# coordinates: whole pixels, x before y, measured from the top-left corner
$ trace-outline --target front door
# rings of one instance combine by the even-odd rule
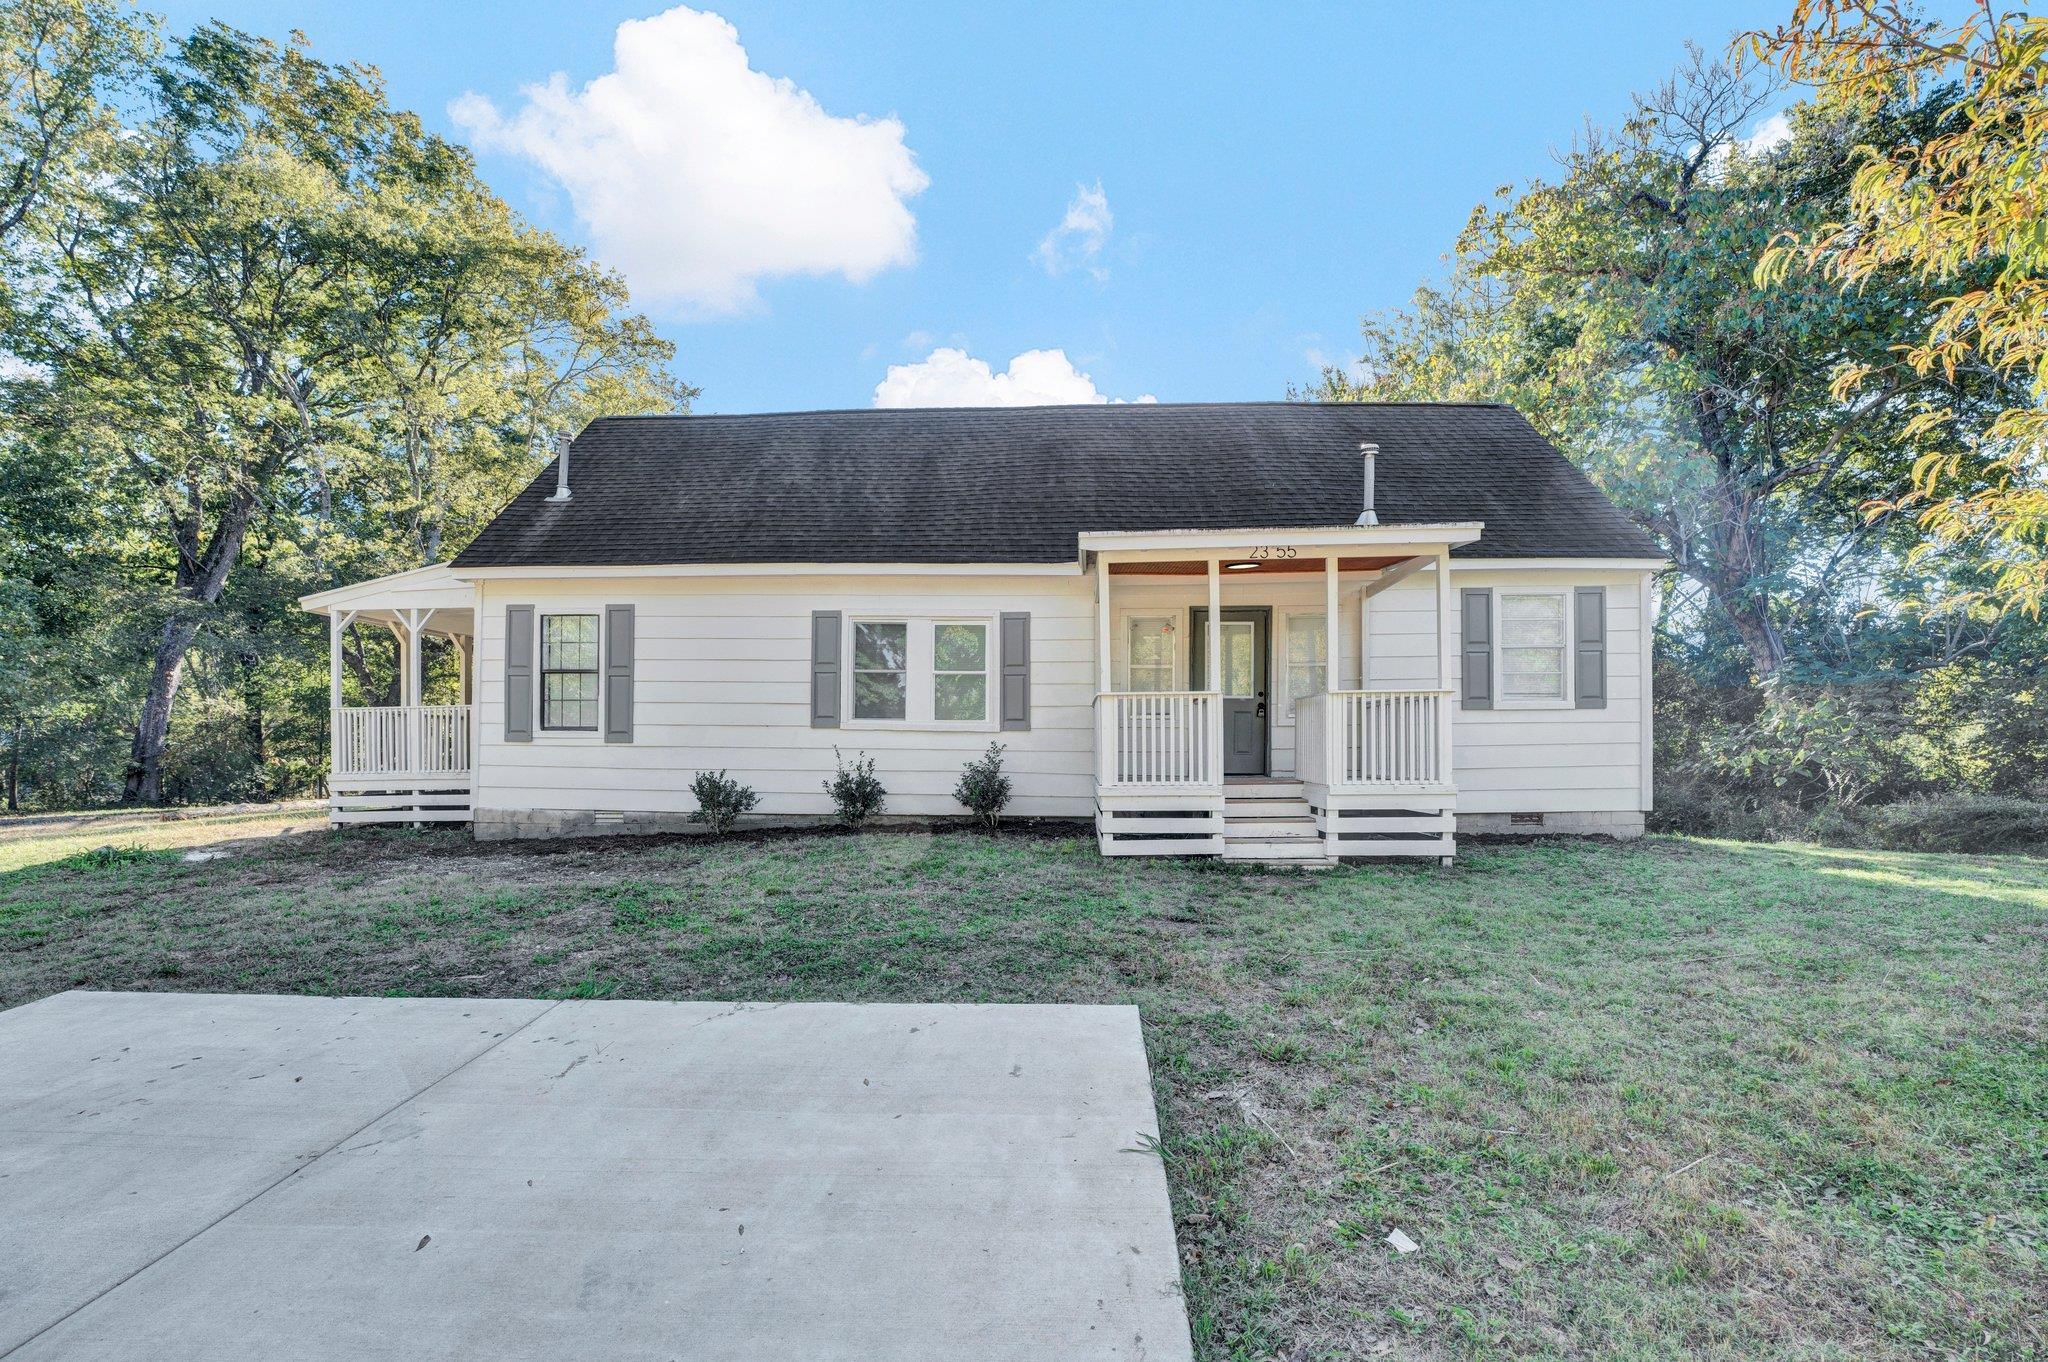
[[[1220,620],[1221,689],[1223,698],[1224,770],[1225,775],[1265,775],[1268,771],[1269,607],[1237,607],[1222,609]],[[1206,607],[1196,607],[1192,612],[1189,643],[1194,690],[1204,689],[1207,658]]]

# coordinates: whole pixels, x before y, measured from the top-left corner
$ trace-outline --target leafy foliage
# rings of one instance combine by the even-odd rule
[[[1420,293],[1410,311],[1366,320],[1363,377],[1328,371],[1312,395],[1326,399],[1506,400],[1527,415],[1661,542],[1680,575],[1681,604],[1738,646],[1743,669],[1766,678],[1798,658],[1793,635],[1856,600],[1918,540],[1911,517],[1864,515],[1863,505],[1909,487],[1916,450],[1955,459],[1959,477],[1985,473],[1976,437],[2019,390],[2008,377],[1986,372],[1921,372],[1891,351],[1897,322],[1935,305],[1940,287],[1908,270],[1879,271],[1853,292],[1812,276],[1760,284],[1753,264],[1787,225],[1822,222],[1846,210],[1854,145],[1909,145],[1945,116],[1944,99],[1895,100],[1854,123],[1795,107],[1788,141],[1770,148],[1748,146],[1742,133],[1773,93],[1696,52],[1674,77],[1637,99],[1635,114],[1620,130],[1587,132],[1563,157],[1557,177],[1506,190],[1476,211],[1458,242],[1449,279]],[[1832,376],[1850,366],[1869,377],[1865,391],[1845,405]],[[1940,431],[1916,423],[1932,404],[1955,414]]]
[[[966,764],[954,790],[954,798],[992,830],[999,825],[1002,810],[1007,806],[1012,794],[1012,782],[1003,772],[1003,744],[992,742],[986,753]]]
[[[161,44],[156,23],[92,0],[4,0],[0,30],[18,42],[0,61],[0,400],[0,572],[28,604],[0,645],[1,667],[28,660],[39,682],[0,699],[0,733],[14,797],[41,803],[231,797],[306,791],[318,778],[325,741],[324,631],[293,604],[302,593],[447,557],[545,463],[550,437],[595,413],[682,410],[693,393],[666,371],[673,349],[628,309],[621,281],[514,214],[479,181],[468,153],[391,107],[374,69],[318,62],[299,40],[279,46],[216,23]],[[386,641],[355,630],[345,648],[353,694],[373,700],[389,689]],[[105,737],[127,727],[125,762]]]
[[[2048,230],[2048,164],[2048,17],[1995,10],[1982,0],[1933,20],[1905,0],[1797,0],[1787,24],[1748,36],[1751,51],[1817,91],[1823,113],[1861,121],[1923,88],[1954,83],[1961,87],[1942,119],[1903,144],[1859,143],[1846,205],[1823,223],[1787,229],[1757,263],[1759,281],[1785,282],[1794,269],[1809,271],[1852,292],[1899,271],[1940,284],[1943,295],[1926,310],[1898,317],[1891,337],[1904,364],[1920,376],[1939,374],[1952,383],[1970,371],[2010,376],[2022,385],[1975,442],[1991,455],[1996,476],[1980,480],[1958,448],[1925,447],[1915,461],[1912,489],[1880,505],[1879,512],[1919,502],[1937,544],[1978,540],[2001,557],[1991,594],[2037,613],[2048,593]],[[1872,363],[1847,363],[1835,371],[1832,390],[1844,401],[1882,381]],[[1906,433],[1921,438],[1946,430],[1961,419],[1952,402],[1932,402],[1916,414]]]
[[[835,774],[824,782],[824,789],[833,801],[840,820],[849,827],[860,828],[883,809],[887,792],[875,772],[875,760],[862,752],[849,764],[835,746]]]
[[[714,772],[700,772],[693,780],[691,788],[698,807],[690,815],[691,820],[706,824],[714,835],[722,836],[729,832],[739,818],[752,810],[758,803],[758,794],[754,789],[730,777],[725,770]]]

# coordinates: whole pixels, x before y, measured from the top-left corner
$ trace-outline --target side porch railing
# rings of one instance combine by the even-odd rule
[[[441,777],[469,775],[473,759],[473,705],[423,705],[413,706],[346,707],[333,711],[332,775],[337,778],[373,776]]]
[[[1096,703],[1098,788],[1117,791],[1190,791],[1222,788],[1222,720],[1220,698],[1216,692],[1121,692],[1097,694]]]
[[[1297,768],[1302,781],[1336,790],[1447,788],[1450,783],[1450,691],[1438,689],[1357,690],[1311,695],[1296,702]]]

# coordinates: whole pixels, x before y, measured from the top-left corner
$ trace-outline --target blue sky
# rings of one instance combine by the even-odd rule
[[[1788,3],[1466,3],[1459,6],[732,3],[707,5],[728,24],[643,4],[444,0],[218,0],[154,5],[178,31],[212,16],[273,37],[300,28],[318,56],[377,64],[396,102],[474,146],[485,178],[518,209],[625,270],[639,304],[679,346],[678,373],[703,389],[703,412],[855,407],[888,400],[1272,399],[1315,374],[1315,357],[1349,358],[1360,313],[1400,304],[1439,264],[1471,208],[1499,186],[1542,173],[1586,117],[1606,122],[1679,61],[1686,38],[1716,47],[1738,29],[1779,19]],[[522,91],[561,73],[559,97],[533,105]]]

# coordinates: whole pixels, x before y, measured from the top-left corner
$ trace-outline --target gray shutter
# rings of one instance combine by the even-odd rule
[[[605,607],[603,693],[604,741],[608,743],[632,743],[634,732],[635,608],[631,605],[609,605]]]
[[[1607,702],[1605,592],[1604,587],[1578,587],[1575,592],[1575,704],[1578,709],[1604,708]]]
[[[1030,726],[1030,614],[1005,612],[1000,617],[1000,727],[1004,730],[1029,730]]]
[[[1484,710],[1493,708],[1492,678],[1493,664],[1492,591],[1486,588],[1466,588],[1461,590],[1461,705],[1467,710]]]
[[[508,742],[531,742],[533,738],[535,608],[531,605],[509,605],[506,610],[504,685],[504,740]]]
[[[841,653],[842,615],[835,611],[814,611],[812,617],[811,680],[811,727],[838,728],[841,722]]]

